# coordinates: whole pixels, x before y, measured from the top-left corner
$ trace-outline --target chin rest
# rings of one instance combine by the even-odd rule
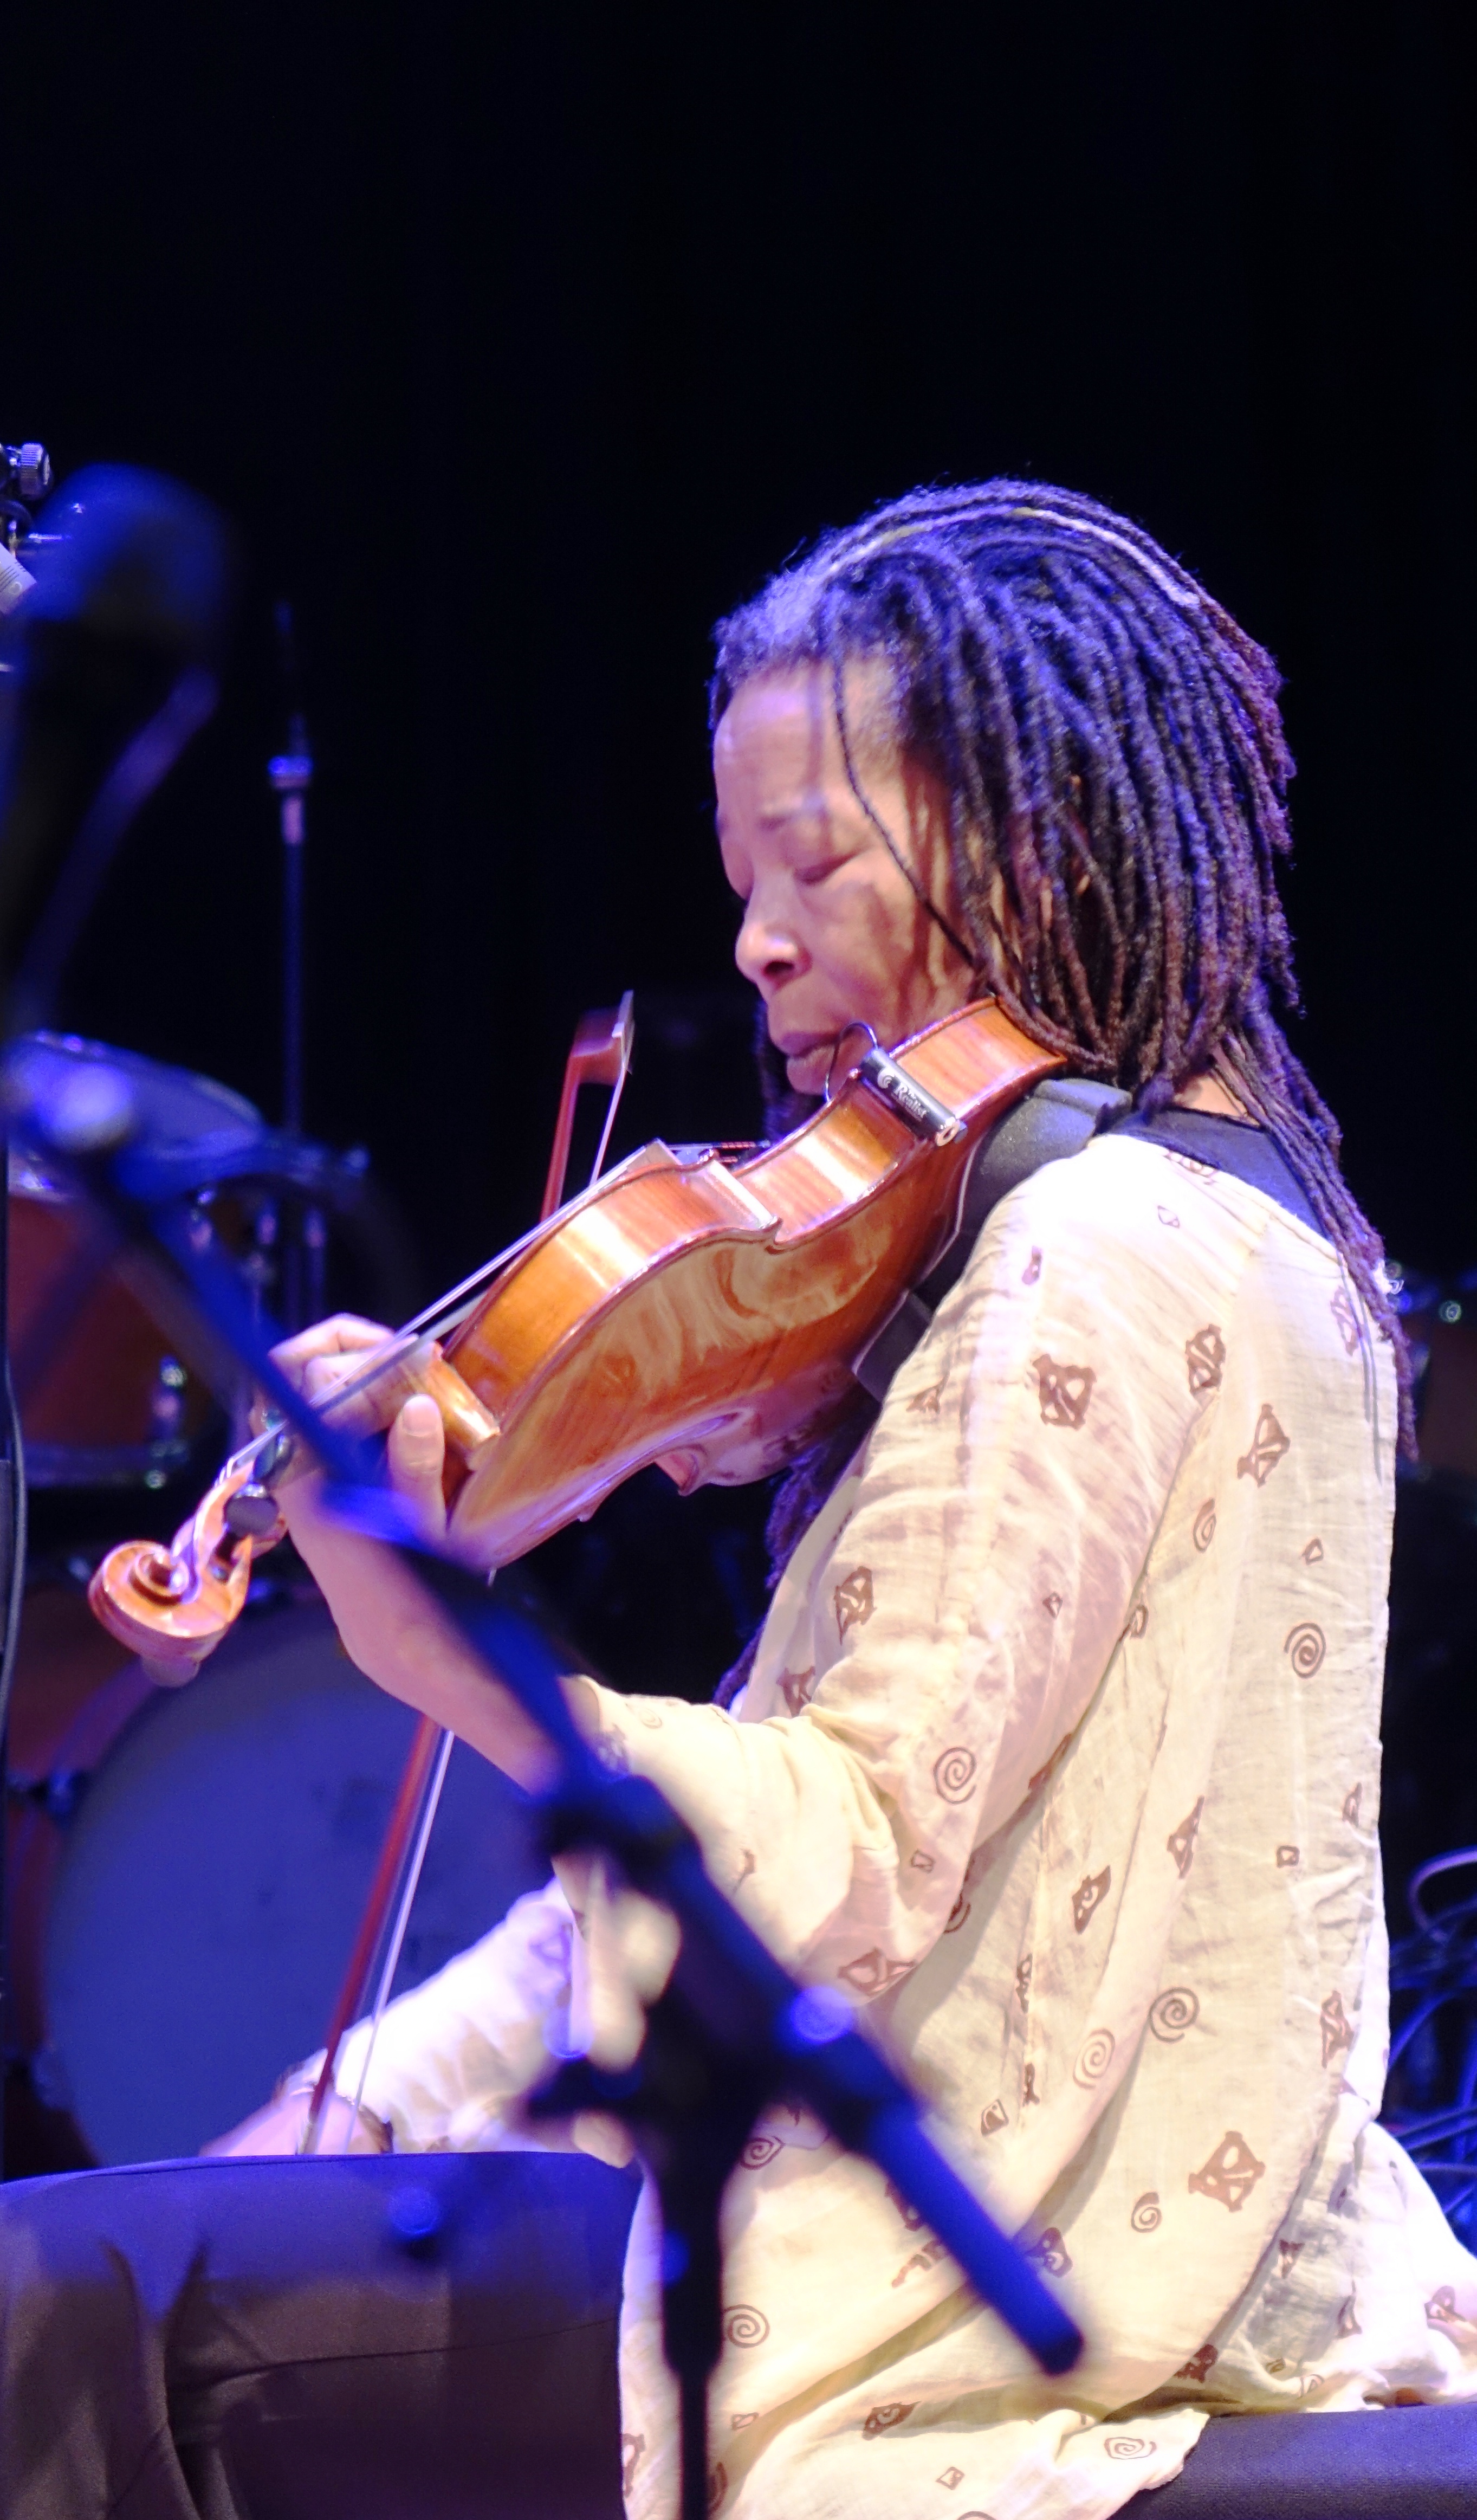
[[[1477,2513],[1477,2402],[1330,2414],[1301,2413],[1212,2417],[1181,2476],[1162,2488],[1138,2494],[1120,2517],[1135,2520],[1472,2520]]]

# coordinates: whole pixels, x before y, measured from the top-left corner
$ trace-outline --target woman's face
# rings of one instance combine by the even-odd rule
[[[744,905],[735,960],[765,1000],[770,1037],[785,1058],[791,1088],[810,1095],[823,1091],[838,1036],[861,1019],[887,1049],[966,1002],[973,974],[919,901],[849,785],[828,666],[808,665],[756,677],[739,688],[720,722],[713,746],[719,839],[727,878]],[[886,733],[884,668],[861,665],[846,669],[845,696],[853,761],[871,805],[926,894],[957,929],[960,924],[949,877],[947,796],[938,779],[897,749]]]

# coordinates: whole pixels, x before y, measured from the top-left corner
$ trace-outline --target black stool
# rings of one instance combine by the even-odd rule
[[[1216,2417],[1207,2426],[1181,2476],[1162,2488],[1141,2493],[1124,2508],[1126,2520],[1477,2520],[1477,2403],[1328,2414],[1300,2413]]]

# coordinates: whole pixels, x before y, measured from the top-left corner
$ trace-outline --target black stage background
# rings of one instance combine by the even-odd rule
[[[30,23],[6,106],[6,435],[44,437],[62,472],[100,456],[159,465],[213,494],[241,523],[253,577],[229,705],[135,834],[76,970],[67,1014],[80,1026],[222,1076],[273,1107],[277,1092],[276,834],[261,765],[282,742],[265,605],[279,591],[298,601],[321,779],[313,798],[310,1126],[338,1144],[365,1138],[417,1226],[429,1286],[527,1221],[571,1018],[619,991],[725,988],[734,922],[709,837],[703,694],[709,622],[806,535],[918,480],[1017,470],[1079,485],[1141,518],[1278,653],[1300,771],[1292,900],[1310,1013],[1301,1044],[1347,1125],[1351,1178],[1396,1250],[1448,1266],[1477,1259],[1477,1169],[1463,1159],[1476,882],[1467,763],[1473,572],[1466,106],[1452,8],[1407,5],[1375,40],[1314,12],[775,10],[496,13],[473,7],[56,5]]]
[[[1297,1042],[1346,1124],[1349,1175],[1396,1254],[1446,1279],[1477,1263],[1477,1170],[1470,1158],[1472,583],[1469,109],[1455,9],[1409,0],[1378,28],[1315,11],[689,9],[511,13],[442,5],[101,8],[57,1],[10,41],[5,117],[7,311],[2,434],[44,439],[62,474],[98,458],[159,466],[210,493],[240,524],[248,573],[236,668],[221,714],[134,831],[71,974],[63,1020],[279,1102],[278,838],[263,764],[287,735],[268,620],[274,596],[296,603],[319,776],[310,803],[308,1129],[340,1147],[362,1141],[411,1224],[427,1294],[525,1226],[540,1189],[560,1066],[576,1013],[635,986],[644,1031],[621,1138],[740,1134],[752,1114],[728,901],[711,840],[703,692],[709,623],[802,539],[917,481],[1016,470],[1081,486],[1142,518],[1277,652],[1299,772],[1290,896],[1309,1011]],[[561,1615],[615,1678],[704,1690],[761,1600],[754,1500],[679,1506],[652,1473],[545,1570]],[[1477,1828],[1473,1494],[1454,1481],[1405,1530],[1410,1580],[1392,1717],[1391,1869]]]

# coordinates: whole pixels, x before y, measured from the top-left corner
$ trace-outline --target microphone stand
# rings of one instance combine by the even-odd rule
[[[10,2054],[10,1985],[8,1834],[8,1717],[23,1599],[26,1545],[26,1503],[22,1439],[10,1368],[8,1306],[9,1143],[0,1112],[0,1166],[5,1176],[5,1200],[0,1209],[0,2182],[5,2177],[5,2095]],[[33,581],[20,562],[18,546],[32,533],[31,502],[44,497],[51,484],[50,457],[38,442],[0,447],[0,616],[14,608]],[[12,672],[9,658],[0,661],[0,672]]]
[[[0,1069],[0,1083],[28,1139],[66,1168],[147,1261],[159,1263],[327,1472],[326,1500],[345,1523],[381,1541],[432,1598],[487,1671],[534,1719],[558,1757],[557,1781],[541,1806],[545,1839],[551,1853],[576,1847],[602,1852],[636,1889],[670,1908],[681,1925],[681,1946],[668,1988],[649,2009],[646,2044],[628,2073],[610,2073],[582,2059],[559,2068],[531,2104],[543,2116],[592,2107],[623,2117],[637,2132],[661,2203],[664,2348],[678,2383],[683,2421],[681,2520],[702,2520],[727,2481],[707,2471],[706,2389],[723,2342],[719,2211],[725,2183],[762,2107],[782,2095],[804,2101],[842,2144],[873,2161],[950,2251],[971,2284],[1048,2372],[1069,2370],[1083,2347],[1076,2325],[925,2135],[914,2093],[853,2024],[851,2009],[833,1990],[800,1988],[710,1880],[695,1836],[646,1778],[607,1773],[576,1726],[548,1642],[491,1595],[484,1579],[428,1545],[383,1478],[381,1453],[322,1419],[274,1365],[248,1297],[222,1257],[190,1234],[186,1163],[150,1125],[147,1081],[132,1081],[132,1103],[99,1145],[97,1110],[74,1107],[75,1077],[30,1043]]]

